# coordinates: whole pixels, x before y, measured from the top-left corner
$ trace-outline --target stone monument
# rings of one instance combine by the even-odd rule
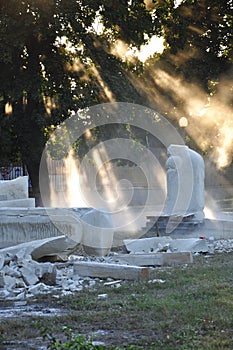
[[[170,145],[167,151],[168,155],[168,159],[166,163],[167,177],[167,191],[166,208],[165,210],[166,214],[171,216],[178,215],[182,216],[193,215],[195,219],[201,222],[204,217],[204,178],[205,174],[204,169],[204,161],[200,154],[188,148],[188,146],[180,145]]]

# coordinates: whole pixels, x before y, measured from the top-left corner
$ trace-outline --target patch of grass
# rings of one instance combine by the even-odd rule
[[[92,338],[105,342],[105,349],[173,349],[233,349],[233,302],[232,298],[233,282],[233,253],[217,254],[212,257],[194,256],[194,264],[185,267],[167,268],[158,268],[156,278],[166,280],[163,284],[156,283],[123,281],[120,288],[115,288],[110,286],[96,285],[94,289],[86,289],[71,296],[61,296],[59,300],[49,296],[46,303],[44,296],[36,298],[38,303],[44,303],[47,308],[57,306],[68,312],[60,316],[45,318],[34,317],[22,320],[3,320],[0,325],[1,342],[12,339],[24,340],[30,338],[35,338],[41,335],[41,329],[46,329],[53,342],[51,346],[61,346],[56,349],[78,349],[77,344],[81,341],[87,349]],[[72,334],[64,332],[64,324],[72,329]],[[105,293],[109,296],[105,299],[98,299],[98,294]],[[48,343],[50,339],[44,338]],[[99,330],[105,332],[99,334]]]

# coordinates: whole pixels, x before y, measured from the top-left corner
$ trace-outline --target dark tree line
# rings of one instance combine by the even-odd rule
[[[35,197],[39,195],[39,167],[42,151],[52,129],[68,117],[72,111],[102,102],[115,101],[131,102],[155,107],[162,112],[169,115],[157,94],[160,87],[153,84],[154,102],[147,98],[147,90],[143,91],[133,82],[147,80],[151,68],[161,66],[183,76],[188,81],[202,86],[209,95],[215,93],[211,80],[217,82],[225,72],[232,72],[232,44],[231,29],[232,25],[231,0],[224,0],[220,2],[216,0],[186,0],[176,7],[173,0],[144,1],[140,0],[127,1],[63,0],[0,0],[0,105],[1,111],[0,128],[1,164],[5,165],[20,159],[27,167],[32,183]],[[130,62],[114,55],[111,49],[115,42],[120,40],[131,47],[139,48],[153,35],[163,36],[165,40],[165,49],[162,55],[156,54],[143,65],[137,58]],[[167,92],[168,98],[174,106],[178,102]],[[183,52],[187,57],[183,60],[176,60]],[[97,20],[102,30],[97,30]],[[104,130],[105,134],[111,130]]]

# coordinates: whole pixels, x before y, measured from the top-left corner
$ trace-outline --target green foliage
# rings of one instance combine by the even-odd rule
[[[50,0],[30,0],[24,1],[0,0],[0,106],[1,112],[0,126],[2,130],[0,136],[0,163],[20,157],[28,167],[33,187],[38,186],[38,171],[42,151],[51,130],[67,118],[73,110],[112,100],[149,105],[148,98],[142,96],[135,87],[130,77],[142,75],[143,65],[136,59],[129,63],[121,57],[115,57],[111,49],[118,38],[131,47],[138,48],[148,40],[153,34],[162,35],[166,42],[166,52],[162,55],[156,55],[154,61],[148,62],[150,66],[168,62],[175,73],[182,73],[187,80],[202,85],[208,93],[214,93],[215,89],[214,84],[224,72],[230,69],[232,61],[232,43],[231,30],[232,26],[231,1],[185,0],[176,8],[173,0],[159,0],[151,1],[135,0],[129,1],[101,0]],[[12,104],[12,113],[6,116],[4,109],[6,103]],[[185,53],[188,58],[184,60],[174,59]],[[172,104],[180,103],[169,96]],[[137,138],[137,132],[131,132],[131,136]],[[102,30],[95,29],[97,21]],[[86,146],[79,141],[79,149]],[[101,139],[101,132],[96,131],[96,135]],[[159,105],[160,101],[154,101]]]
[[[190,57],[184,62],[178,62],[176,69],[181,72],[182,71],[188,80],[197,82],[208,90],[208,84],[210,80],[218,79],[219,76],[230,68],[232,61],[232,39],[231,30],[233,23],[231,4],[231,0],[216,1],[218,0],[203,0],[199,1],[195,0],[185,0],[178,8],[174,8],[173,1],[169,1],[163,2],[159,1],[155,11],[157,18],[163,23],[164,33],[164,37],[170,49],[169,52],[175,55],[182,53]]]
[[[71,111],[95,104],[108,101],[108,97],[103,88],[103,83],[115,92],[116,98],[134,99],[137,94],[122,73],[124,69],[124,65],[110,53],[109,45],[111,41],[120,38],[135,46],[140,46],[144,41],[144,32],[151,33],[152,23],[150,14],[146,9],[143,1],[134,1],[129,6],[127,1],[118,3],[112,2],[66,0],[62,1],[29,0],[25,1],[0,0],[0,78],[1,82],[0,91],[1,107],[3,111],[6,103],[11,103],[13,112],[8,116],[9,121],[7,125],[1,118],[0,125],[8,131],[0,135],[2,147],[0,161],[5,161],[2,155],[16,157],[19,153],[23,162],[27,165],[32,182],[33,187],[38,187],[38,176],[40,159],[51,125],[55,126],[59,124],[69,116]],[[98,34],[94,26],[95,19],[100,20],[105,26],[103,33]],[[139,19],[144,19],[138,27]],[[12,147],[13,140],[16,147]]]
[[[63,350],[67,349],[84,350],[102,350],[105,348],[102,346],[97,346],[93,345],[93,343],[92,339],[86,339],[86,337],[81,334],[76,334],[68,327],[64,327],[63,332],[63,336],[66,340],[59,340],[54,336],[50,334],[47,328],[42,329],[41,334],[43,338],[44,341],[48,341],[49,343],[47,346],[48,349],[53,350]]]

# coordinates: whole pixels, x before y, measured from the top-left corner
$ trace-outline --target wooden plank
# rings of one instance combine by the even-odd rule
[[[121,254],[116,257],[120,261],[131,264],[131,265],[140,266],[172,266],[180,264],[184,264],[193,263],[193,256],[191,252],[173,252],[171,253],[162,252],[158,253],[151,253],[145,254],[141,253],[137,254]]]
[[[150,267],[145,267],[133,266],[121,264],[113,264],[93,262],[78,262],[74,263],[73,270],[74,274],[85,277],[111,278],[115,279],[136,280],[148,280],[154,278],[154,269]]]

